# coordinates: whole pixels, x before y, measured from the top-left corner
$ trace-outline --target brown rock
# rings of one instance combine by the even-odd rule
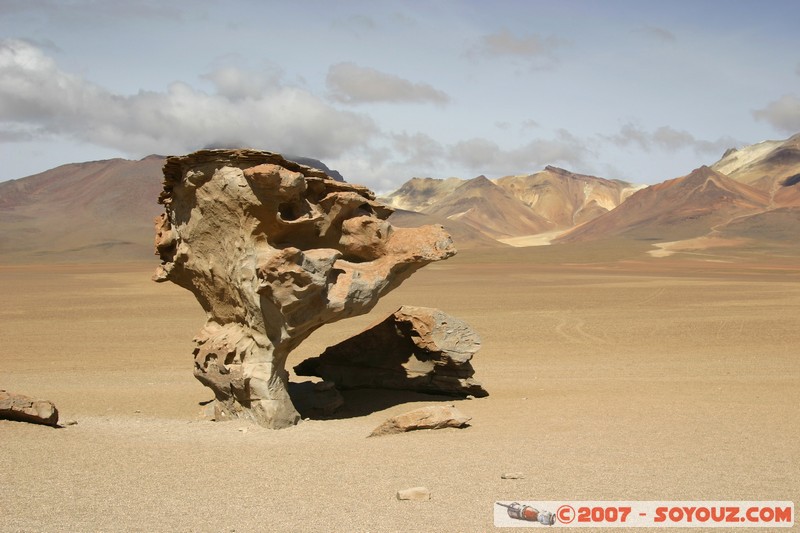
[[[369,312],[383,294],[389,292],[423,265],[452,256],[455,252],[449,235],[439,226],[400,230],[384,222],[393,210],[375,201],[374,194],[365,187],[333,181],[320,171],[288,161],[278,154],[253,150],[204,150],[185,156],[168,158],[164,166],[164,189],[159,200],[165,207],[165,214],[156,221],[156,251],[163,261],[153,278],[157,281],[170,281],[191,291],[207,313],[207,322],[195,339],[195,376],[214,391],[217,418],[248,418],[266,427],[279,428],[295,424],[300,418],[288,395],[285,362],[289,353],[322,324]]]
[[[381,436],[423,429],[464,428],[471,419],[452,406],[428,406],[398,415],[389,419],[375,429],[369,436]]]
[[[340,389],[365,388],[403,389],[431,393],[438,393],[465,397],[469,395],[480,397],[489,395],[479,382],[473,379],[474,370],[469,361],[480,348],[480,339],[468,324],[437,309],[421,307],[403,306],[390,316],[359,334],[325,350],[320,356],[305,360],[294,368],[297,375],[316,376],[335,383]]]
[[[0,390],[0,419],[14,420],[58,427],[58,411],[54,404],[48,400],[35,399],[19,394],[9,393],[4,390]]]

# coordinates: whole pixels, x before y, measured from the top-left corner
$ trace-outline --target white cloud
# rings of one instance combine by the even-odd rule
[[[31,44],[20,40],[0,40],[0,129],[4,137],[37,138],[47,135],[57,135],[116,149],[131,155],[144,155],[150,153],[179,153],[214,144],[236,144],[321,158],[337,156],[368,141],[379,132],[371,118],[361,114],[339,110],[302,88],[281,85],[276,77],[262,73],[250,74],[231,67],[215,71],[206,77],[215,84],[217,94],[208,94],[181,82],[172,83],[164,92],[142,91],[132,95],[116,94],[81,77],[61,70],[53,59]]]
[[[535,170],[549,164],[564,164],[571,167],[583,166],[590,151],[580,140],[565,130],[559,130],[556,139],[535,139],[519,147],[511,149],[504,149],[494,142],[484,138],[474,138],[458,142],[449,147],[448,154],[453,161],[475,172],[497,176]]]
[[[753,111],[754,117],[758,120],[764,120],[780,131],[793,134],[800,132],[800,98],[794,95],[787,94],[775,101],[769,103],[765,108]]]
[[[272,66],[256,71],[247,71],[228,64],[217,68],[211,72],[200,76],[210,81],[214,86],[218,94],[233,101],[248,99],[256,99],[264,96],[270,90],[280,88],[283,73],[278,67]]]
[[[618,146],[625,147],[632,145],[637,145],[646,152],[658,149],[670,152],[675,152],[685,149],[690,149],[699,154],[716,153],[735,145],[740,144],[733,138],[726,136],[713,141],[698,139],[685,130],[677,130],[669,126],[661,126],[650,133],[631,123],[621,126],[619,133],[609,136],[604,136],[605,139],[612,142]]]
[[[423,133],[418,133],[411,135],[404,132],[402,134],[392,134],[393,146],[397,153],[404,156],[409,163],[434,167],[438,166],[445,153],[443,146],[438,141]]]
[[[432,103],[442,105],[449,101],[449,96],[443,92],[426,83],[415,83],[394,75],[381,72],[372,68],[362,67],[350,62],[345,62],[331,66],[327,76],[327,85],[333,99],[340,102],[351,104],[378,102],[411,103]]]

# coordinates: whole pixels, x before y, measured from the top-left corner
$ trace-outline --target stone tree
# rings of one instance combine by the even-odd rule
[[[195,377],[214,391],[217,418],[247,418],[269,428],[283,428],[297,423],[299,416],[287,392],[288,375],[284,367],[288,354],[321,325],[368,312],[381,298],[423,265],[455,255],[452,240],[440,225],[409,229],[392,227],[386,220],[393,210],[375,201],[375,195],[366,187],[334,181],[322,172],[287,160],[278,154],[253,150],[202,150],[188,155],[169,157],[164,166],[164,188],[159,200],[166,210],[156,221],[156,250],[162,261],[154,276],[155,281],[170,281],[193,292],[206,313],[207,321],[195,339],[194,368]]]

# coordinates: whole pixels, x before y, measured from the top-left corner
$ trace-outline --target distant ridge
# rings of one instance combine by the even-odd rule
[[[786,185],[794,185],[785,182],[800,174],[800,133],[784,141],[766,141],[738,149],[728,149],[720,160],[713,164],[711,168],[736,180],[762,190],[773,192]]]
[[[722,158],[710,166],[702,166],[687,175],[647,187],[573,172],[549,165],[541,171],[489,180],[484,175],[471,179],[412,178],[393,193],[382,199],[397,210],[390,220],[397,226],[415,226],[433,223],[443,224],[451,233],[460,249],[551,244],[582,247],[591,243],[595,251],[611,243],[634,243],[637,253],[649,248],[652,256],[680,253],[705,254],[710,248],[736,247],[749,253],[762,250],[794,257],[800,255],[800,243],[796,235],[800,214],[800,134],[783,141],[769,141],[726,151]],[[153,218],[162,211],[156,200],[161,190],[163,156],[153,154],[138,161],[114,159],[64,165],[35,175],[0,183],[0,263],[53,262],[152,261]],[[334,177],[338,174],[316,159],[289,156],[296,162],[313,166]]]
[[[645,188],[633,194],[617,208],[558,237],[554,242],[563,243],[585,242],[609,237],[624,236],[640,240],[659,241],[673,241],[705,235],[716,226],[741,215],[763,211],[770,204],[767,193],[736,181],[704,165],[688,175]]]
[[[393,193],[380,199],[396,208],[437,216],[447,228],[452,220],[465,224],[484,237],[507,242],[516,242],[532,235],[553,235],[599,216],[613,209],[640,187],[626,182],[578,174],[553,166],[547,166],[544,170],[530,175],[507,176],[492,181],[481,175],[473,180],[421,178],[412,178]]]
[[[525,204],[505,190],[483,176],[479,176],[462,184],[445,197],[424,212],[463,223],[492,238],[503,238],[526,234],[535,234],[553,230],[555,225],[531,210]]]
[[[527,176],[510,176],[497,179],[497,184],[510,192],[526,204],[537,214],[552,222],[558,229],[567,229],[592,219],[617,207],[631,194],[642,187],[618,180],[609,180],[598,177],[573,173],[567,170],[552,166],[546,166],[544,170]]]
[[[153,260],[153,219],[163,211],[157,200],[162,189],[162,168],[166,158],[159,155],[151,155],[139,160],[113,159],[63,165],[35,175],[0,183],[0,263],[53,261],[64,262],[87,261],[93,262],[143,260]],[[295,161],[336,175],[343,180],[340,175],[316,159],[293,157]]]
[[[0,183],[0,255],[3,261],[64,261],[87,260],[93,261],[147,259],[152,255],[152,220],[161,210],[155,201],[161,189],[161,170],[164,160],[162,156],[150,156],[138,161],[118,159],[63,165],[36,175]]]

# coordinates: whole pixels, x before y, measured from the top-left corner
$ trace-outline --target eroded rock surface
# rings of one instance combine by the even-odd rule
[[[207,313],[207,322],[195,339],[195,376],[214,391],[216,411],[228,417],[250,418],[264,426],[278,428],[295,424],[300,418],[288,395],[285,362],[289,352],[323,324],[368,312],[380,298],[425,264],[452,256],[455,252],[450,236],[438,225],[412,229],[394,228],[385,220],[393,210],[375,201],[374,194],[365,187],[334,181],[320,171],[291,162],[274,153],[252,150],[204,150],[187,155],[167,158],[164,168],[164,189],[159,200],[166,212],[156,220],[156,249],[163,262],[153,278],[157,281],[170,281],[191,291]]]
[[[438,405],[420,408],[392,417],[376,428],[369,436],[374,437],[426,429],[459,428],[466,427],[471,418],[453,406],[446,406]]]
[[[58,425],[59,412],[53,403],[49,400],[35,399],[21,394],[11,393],[4,390],[0,390],[0,419],[14,420],[52,426],[54,427]]]
[[[473,379],[474,371],[470,361],[480,347],[480,339],[467,323],[440,310],[426,307],[403,306],[390,316],[359,334],[325,350],[320,356],[305,360],[294,368],[297,375],[316,376],[335,383],[339,389],[366,388],[401,389],[461,396],[471,395],[481,397],[489,395],[480,383]]]

